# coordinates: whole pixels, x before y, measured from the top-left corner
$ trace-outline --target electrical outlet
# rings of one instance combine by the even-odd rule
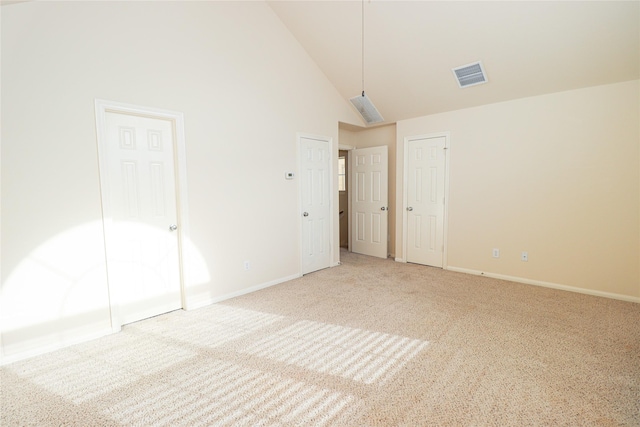
[[[521,261],[526,262],[528,261],[528,252],[524,252],[524,250],[521,254]]]
[[[494,248],[492,252],[493,259],[494,258],[499,258],[500,256],[500,250],[498,248]]]
[[[245,271],[249,271],[250,269],[250,261],[246,260],[244,262],[244,269]]]

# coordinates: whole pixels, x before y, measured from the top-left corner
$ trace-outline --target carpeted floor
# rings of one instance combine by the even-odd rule
[[[640,426],[640,305],[636,304],[467,275],[342,252],[343,265],[238,298],[191,312],[178,311],[123,327],[123,332],[1,368],[1,425],[158,426],[236,425],[247,426]]]

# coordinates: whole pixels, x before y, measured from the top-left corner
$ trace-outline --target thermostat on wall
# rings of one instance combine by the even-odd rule
[[[285,178],[288,180],[290,180],[294,179],[294,173],[292,172],[286,172],[285,174]]]

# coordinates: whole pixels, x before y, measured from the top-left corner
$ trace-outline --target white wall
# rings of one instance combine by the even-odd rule
[[[6,361],[106,333],[110,328],[97,155],[94,104],[96,98],[183,112],[185,117],[190,231],[196,259],[186,260],[198,270],[187,285],[187,300],[192,307],[300,274],[298,182],[284,180],[284,172],[297,169],[296,132],[303,132],[331,137],[338,146],[338,121],[359,123],[351,109],[264,2],[26,2],[2,7],[2,324],[2,355]],[[243,271],[243,260],[251,260],[251,272]],[[332,244],[339,247],[337,231]]]
[[[448,267],[462,271],[480,273],[640,302],[640,90],[638,80],[523,99],[402,121],[397,124],[397,206],[402,206],[404,139],[410,136],[449,131],[451,135],[448,250]],[[402,215],[396,221],[396,254],[402,259]],[[521,251],[529,251],[529,262],[520,261]],[[500,248],[501,258],[492,258],[492,248]]]

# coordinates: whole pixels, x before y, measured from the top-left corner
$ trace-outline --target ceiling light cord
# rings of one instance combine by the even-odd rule
[[[362,0],[361,5],[361,20],[362,18],[361,26],[361,46],[362,52],[361,56],[362,62],[361,70],[362,74],[362,96],[365,97],[364,82],[364,78],[365,56],[365,29],[364,6],[364,0]]]
[[[365,94],[365,13],[365,0],[362,0],[361,11],[361,26],[362,24],[361,33],[361,39],[362,83],[362,92],[361,96],[356,96],[350,99],[350,101],[365,122],[367,126],[371,124],[383,122],[384,120],[371,101]]]

